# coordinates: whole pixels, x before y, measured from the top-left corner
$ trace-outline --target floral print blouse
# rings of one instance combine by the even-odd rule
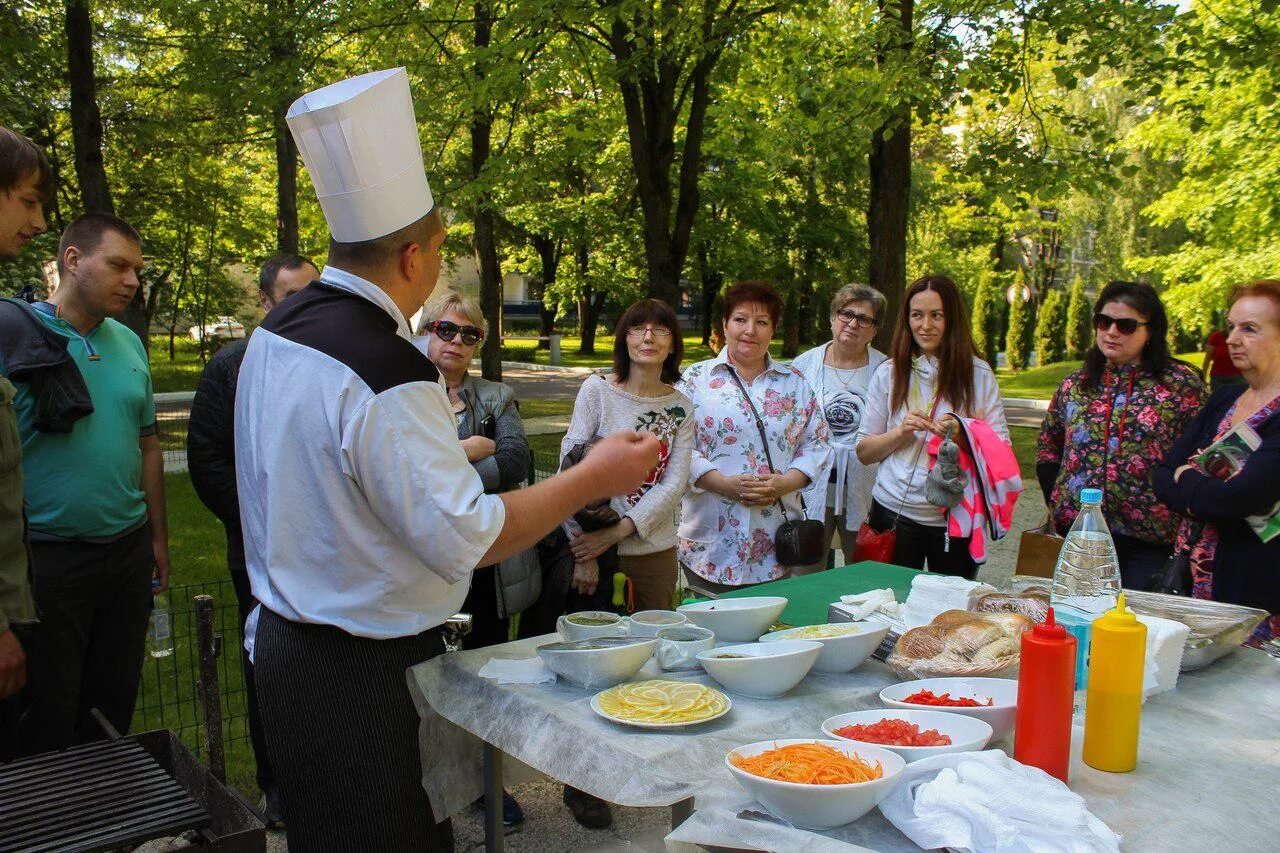
[[[748,473],[769,474],[769,466],[753,413],[732,375],[726,347],[717,358],[689,366],[679,387],[694,403],[694,447],[689,476],[690,487],[682,501],[678,554],[680,563],[703,578],[720,584],[743,585],[778,579],[787,575],[787,568],[777,564],[773,536],[784,518],[776,505],[752,508],[696,487],[697,479],[714,469],[729,477]],[[807,380],[795,369],[769,358],[764,372],[746,385],[769,438],[769,454],[778,473],[794,468],[805,474],[811,482],[826,482],[829,475],[829,433],[823,414]],[[787,494],[782,500],[791,519],[801,519],[800,491]],[[820,520],[825,507],[808,508]]]
[[[1079,491],[1089,487],[1104,489],[1103,513],[1111,531],[1156,544],[1173,545],[1180,519],[1155,496],[1151,477],[1164,456],[1202,406],[1206,395],[1201,378],[1184,364],[1175,361],[1160,378],[1135,365],[1118,368],[1106,367],[1098,388],[1085,388],[1082,369],[1067,376],[1055,394],[1040,430],[1036,464],[1052,463],[1060,466],[1048,501],[1058,533],[1066,534],[1079,511]]]

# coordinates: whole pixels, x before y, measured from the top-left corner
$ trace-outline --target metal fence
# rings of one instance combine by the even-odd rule
[[[158,658],[149,655],[145,664],[132,728],[136,731],[167,729],[175,731],[186,744],[203,757],[202,717],[198,695],[199,663],[194,600],[196,595],[205,594],[214,597],[215,625],[221,648],[218,658],[219,691],[222,707],[223,737],[229,749],[233,742],[248,739],[247,701],[241,664],[242,632],[234,589],[230,580],[171,586],[156,606],[168,605],[172,615],[173,654]]]

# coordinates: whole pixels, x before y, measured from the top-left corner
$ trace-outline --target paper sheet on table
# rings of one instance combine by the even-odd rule
[[[500,684],[529,684],[552,683],[557,680],[556,674],[548,668],[540,658],[509,659],[495,657],[488,660],[478,673],[479,677],[493,680]]]

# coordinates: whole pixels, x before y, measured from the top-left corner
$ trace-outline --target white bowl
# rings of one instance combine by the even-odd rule
[[[674,627],[688,623],[686,615],[670,610],[647,610],[634,613],[630,618],[630,635],[634,637],[653,637],[663,628]]]
[[[549,669],[570,683],[589,690],[597,690],[613,686],[634,676],[650,658],[657,643],[655,639],[600,637],[567,643],[551,643],[538,647],[537,652]]]
[[[763,699],[774,698],[787,692],[802,680],[812,667],[822,648],[820,643],[806,641],[784,641],[765,644],[756,643],[725,646],[698,653],[697,658],[708,674],[730,691],[743,695]],[[742,655],[731,658],[725,655]]]
[[[846,740],[808,739],[785,739],[759,742],[733,749],[726,757],[726,763],[735,779],[759,802],[773,814],[797,826],[813,829],[829,829],[842,826],[860,818],[877,806],[890,792],[906,764],[900,756],[884,748],[859,744]],[[881,778],[867,782],[842,784],[806,784],[770,780],[741,770],[728,760],[731,755],[750,757],[780,746],[815,742],[829,746],[874,765],[878,761],[883,771]]]
[[[759,638],[762,643],[796,639],[817,642],[824,646],[812,670],[817,673],[836,674],[847,673],[857,668],[874,652],[889,631],[888,625],[865,622],[851,623],[838,623],[828,626],[808,626],[786,629],[769,633]],[[809,638],[795,636],[811,627],[847,628],[849,632],[837,636]]]
[[[719,641],[740,643],[755,641],[776,621],[788,604],[788,598],[775,596],[757,596],[704,601],[681,605],[677,610],[694,623],[713,631]]]
[[[572,642],[602,637],[626,637],[628,633],[628,623],[615,613],[604,611],[582,611],[577,613],[562,615],[557,619],[557,629],[564,642]],[[606,624],[594,625],[577,624],[572,617],[581,617],[593,620],[604,620]]]
[[[882,748],[898,754],[908,763],[935,755],[982,750],[994,734],[991,725],[975,717],[931,710],[879,709],[850,712],[830,717],[822,723],[822,731],[829,737]],[[901,720],[918,725],[921,731],[934,730],[951,738],[952,744],[941,746],[903,746],[864,741],[838,734],[836,730],[849,725],[871,725],[884,719]]]
[[[879,696],[886,706],[908,710],[926,710],[960,714],[976,718],[988,723],[993,731],[990,742],[999,742],[1013,731],[1016,716],[1018,681],[1012,679],[973,677],[941,677],[904,682],[882,689]],[[981,702],[991,698],[995,704],[970,707],[919,705],[902,701],[906,697],[922,690],[929,690],[938,695],[949,693],[952,698],[971,698]]]

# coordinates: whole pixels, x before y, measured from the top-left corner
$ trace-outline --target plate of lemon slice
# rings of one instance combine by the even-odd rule
[[[604,718],[617,723],[641,728],[660,729],[675,728],[703,723],[720,718],[729,712],[733,703],[722,691],[695,682],[668,680],[648,680],[621,684],[596,694],[591,701],[593,711]]]

